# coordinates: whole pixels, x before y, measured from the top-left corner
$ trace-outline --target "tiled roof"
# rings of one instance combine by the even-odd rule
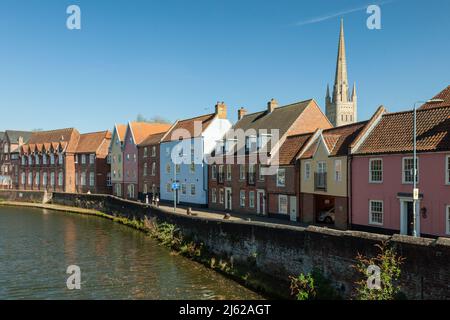
[[[355,153],[356,154],[398,153],[407,152],[412,152],[413,148],[413,111],[390,113],[384,115],[378,124],[373,130]],[[437,107],[429,109],[425,108],[417,111],[417,151],[446,151],[450,150],[450,136],[449,132],[450,126],[450,107]]]
[[[446,107],[450,106],[450,86],[449,86],[446,88],[434,97],[432,98],[435,99],[444,100],[443,102],[435,103],[427,103],[420,107],[420,109],[428,109],[438,107]]]
[[[145,140],[138,145],[140,146],[146,146],[153,145],[159,143],[164,136],[166,132],[161,132],[163,133],[159,133],[148,136]]]
[[[3,140],[5,137],[5,132],[1,132],[0,130],[0,140]]]
[[[123,142],[126,133],[127,125],[122,124],[118,124],[116,125],[118,137],[121,142]]]
[[[76,129],[72,128],[68,128],[66,129],[60,129],[56,130],[46,131],[33,132],[28,140],[28,144],[23,146],[23,150],[27,150],[27,146],[32,150],[38,145],[43,146],[47,143],[49,148],[51,146],[56,149],[60,144],[63,148],[67,147],[66,152],[75,152],[80,134]]]
[[[307,143],[314,133],[308,133],[306,134],[302,134],[298,135],[288,136],[285,141],[282,145],[279,152],[279,164],[282,165],[295,164],[296,156]]]
[[[216,116],[213,112],[212,114],[208,114],[189,119],[182,120],[177,122],[172,128],[162,142],[167,142],[180,139],[180,135],[184,135],[189,132],[189,136],[183,138],[194,138],[199,136],[209,125]],[[194,132],[195,124],[197,122],[201,122],[202,126],[202,132]],[[172,138],[173,133],[176,135]]]
[[[343,156],[348,155],[350,146],[353,142],[359,135],[364,129],[368,123],[368,121],[365,121],[352,124],[329,129],[323,130],[321,134],[326,145],[330,153],[329,156]],[[301,158],[305,159],[313,157],[316,150],[321,140],[317,139],[303,154]]]
[[[103,131],[99,132],[95,132],[91,133],[81,134],[76,150],[76,153],[97,153],[102,146],[106,141],[111,139],[111,133],[108,131]]]
[[[130,126],[134,136],[135,141],[133,141],[137,144],[139,144],[150,135],[157,133],[165,132],[169,129],[171,125],[169,124],[161,123],[157,123],[135,122],[130,122]]]
[[[27,143],[28,140],[32,134],[32,132],[28,131],[9,130],[5,130],[5,135],[7,135],[10,142],[11,143],[15,144],[19,143],[19,139],[21,138],[23,139],[23,143]]]

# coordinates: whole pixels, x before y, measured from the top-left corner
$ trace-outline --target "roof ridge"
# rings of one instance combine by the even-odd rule
[[[294,106],[300,104],[313,101],[315,100],[312,98],[310,99],[308,99],[301,101],[296,102],[281,106],[275,108],[274,111],[285,108]],[[258,114],[259,113],[263,113],[267,111],[267,109],[262,109],[264,110],[256,111],[252,113],[245,114],[242,118],[252,115]]]
[[[424,112],[437,109],[446,109],[450,108],[450,105],[446,106],[437,106],[429,108],[422,109],[416,108],[416,112],[418,113],[420,112]],[[401,114],[413,113],[414,110],[413,109],[411,110],[406,110],[394,112],[389,112],[384,114],[383,116],[391,116]]]
[[[344,128],[354,126],[360,125],[364,125],[368,123],[370,121],[368,120],[363,120],[365,121],[361,121],[353,123],[340,126],[326,129],[323,130],[323,133],[327,132],[325,131],[330,131]]]
[[[210,113],[206,114],[190,118],[179,120],[179,122],[183,122],[192,120],[203,117],[207,116],[211,116],[216,114],[214,113]]]

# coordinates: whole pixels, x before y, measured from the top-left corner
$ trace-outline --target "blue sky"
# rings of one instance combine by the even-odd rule
[[[110,129],[114,123],[124,123],[140,114],[147,117],[162,116],[172,121],[211,112],[216,101],[224,101],[228,105],[230,117],[235,122],[238,107],[246,107],[250,112],[261,110],[271,98],[276,98],[282,105],[314,97],[323,108],[327,82],[333,84],[340,17],[345,19],[349,81],[357,83],[360,120],[367,119],[381,103],[391,111],[405,110],[418,100],[428,99],[450,84],[449,34],[450,28],[450,0],[413,1],[399,0],[382,4],[382,30],[369,30],[366,26],[367,12],[358,9],[381,1],[331,0],[302,1],[286,0],[197,0],[193,1],[177,0],[80,0],[0,0],[0,129],[19,129],[76,127],[83,132]],[[72,4],[80,5],[82,13],[82,30],[69,31],[66,27],[66,7]]]

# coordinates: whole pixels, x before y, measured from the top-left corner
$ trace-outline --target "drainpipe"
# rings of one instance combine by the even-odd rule
[[[348,229],[352,229],[352,169],[351,171],[353,157],[350,155],[348,156],[347,167],[347,207],[348,225]]]

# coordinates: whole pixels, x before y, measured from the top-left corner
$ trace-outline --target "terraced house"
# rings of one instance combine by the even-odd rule
[[[353,229],[370,231],[380,233],[412,235],[414,228],[413,203],[414,162],[413,157],[413,111],[384,114],[373,129],[358,146],[354,146],[352,165],[352,193],[351,224]],[[435,108],[428,104],[417,111],[417,149],[418,153],[417,162],[417,186],[419,190],[419,199],[416,203],[416,221],[415,228],[418,235],[435,237],[440,236],[450,236],[450,105],[443,102]]]
[[[138,185],[139,185],[138,189],[139,193],[138,198],[142,201],[146,201],[147,197],[150,202],[153,197],[159,196],[160,192],[160,143],[167,132],[163,132],[161,133],[153,134],[146,138],[143,142],[138,145],[138,176],[139,180]]]
[[[156,123],[130,122],[127,127],[124,139],[123,148],[123,183],[126,193],[122,196],[127,199],[136,200],[138,196],[138,144],[142,143],[145,139],[151,135],[165,132],[170,128],[170,124]]]
[[[204,115],[189,119],[177,121],[162,140],[160,146],[160,164],[161,168],[160,193],[160,200],[167,202],[171,202],[175,200],[179,203],[193,206],[206,207],[208,203],[208,170],[207,159],[215,147],[216,144],[231,127],[231,123],[227,118],[227,106],[222,102],[216,104],[214,113]],[[180,189],[172,189],[173,183],[177,183]]]
[[[31,134],[32,133],[27,131],[7,130],[4,132],[0,132],[0,189],[17,189],[19,186],[19,148],[28,141]]]
[[[111,141],[111,132],[107,131],[102,131],[93,133],[81,134],[77,146],[75,157],[75,180],[76,192],[83,193],[110,194],[112,189],[110,166],[109,149]]]
[[[296,170],[295,155],[307,138],[294,136],[312,132],[319,128],[330,128],[332,125],[314,100],[308,100],[281,107],[272,99],[265,110],[247,115],[246,110],[241,108],[238,112],[238,121],[228,133],[223,136],[218,148],[213,152],[210,165],[209,188],[210,192],[209,205],[211,209],[266,215],[272,215],[295,220],[298,215],[298,204],[296,195],[298,191],[295,180]]]
[[[111,142],[109,150],[109,154],[111,161],[111,181],[113,190],[113,194],[119,197],[123,197],[123,147],[126,129],[127,129],[127,126],[122,124],[115,124],[112,134]]]

